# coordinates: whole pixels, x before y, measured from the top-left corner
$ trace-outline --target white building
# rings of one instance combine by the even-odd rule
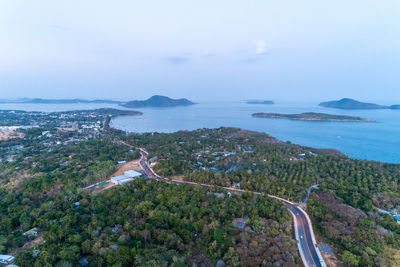
[[[125,172],[124,175],[130,178],[136,178],[142,176],[142,173],[132,170],[129,170]]]
[[[4,263],[6,264],[11,263],[14,259],[14,257],[10,255],[6,255],[0,254],[0,263]]]
[[[122,185],[134,180],[136,178],[142,176],[142,173],[132,170],[128,170],[130,171],[126,171],[123,175],[117,176],[111,178],[111,182],[118,185]]]
[[[118,185],[122,185],[129,182],[135,180],[132,178],[130,178],[125,175],[119,175],[121,176],[116,176],[111,178],[111,182]]]

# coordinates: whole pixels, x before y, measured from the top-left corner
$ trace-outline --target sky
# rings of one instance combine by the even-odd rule
[[[126,0],[71,0],[65,1],[43,0],[28,1],[14,0],[0,0],[0,98],[36,97],[49,98],[75,98],[144,99],[156,93],[173,97],[185,97],[195,101],[217,100],[271,99],[277,101],[298,101],[315,102],[350,97],[365,101],[385,103],[400,103],[400,1],[396,0],[339,0],[331,1],[309,0],[281,0],[277,1],[261,0],[200,0],[148,0],[144,1]]]

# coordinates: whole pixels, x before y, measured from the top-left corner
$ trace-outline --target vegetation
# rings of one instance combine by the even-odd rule
[[[19,99],[0,99],[0,103],[15,103],[36,104],[72,104],[83,103],[108,104],[116,104],[123,103],[122,101],[118,101],[102,99],[91,100],[79,99],[56,99],[28,98],[21,98]]]
[[[37,226],[45,230],[46,243],[40,247],[41,253],[37,258],[33,258],[32,251],[27,251],[17,257],[17,264],[24,266],[38,266],[53,265],[60,262],[75,264],[84,257],[93,267],[101,264],[127,266],[137,265],[162,266],[172,263],[177,266],[191,265],[191,263],[213,265],[219,259],[223,258],[232,266],[259,264],[264,260],[271,262],[279,260],[295,263],[300,261],[296,248],[296,242],[290,237],[291,229],[290,223],[284,223],[291,217],[281,204],[270,199],[260,198],[254,206],[250,204],[251,195],[235,196],[226,199],[217,197],[201,188],[193,188],[186,186],[171,186],[161,182],[154,182],[147,183],[142,179],[131,184],[108,191],[100,196],[78,191],[70,192],[67,202],[64,196],[57,196],[52,202],[51,207],[44,205],[37,210],[38,215]],[[242,217],[247,213],[260,225],[257,229],[265,239],[282,239],[282,248],[274,242],[263,241],[270,246],[260,248],[258,243],[251,244],[260,252],[253,255],[259,259],[241,263],[240,258],[249,257],[250,249],[238,251],[243,245],[252,242],[254,223],[250,223],[250,229],[243,234],[230,223],[234,217]],[[274,254],[263,255],[265,248],[274,249]],[[78,208],[73,205],[75,201],[82,203]],[[293,253],[291,257],[286,256],[288,252]]]
[[[168,97],[164,96],[156,95],[146,100],[140,100],[130,101],[124,104],[122,104],[122,106],[130,108],[134,108],[153,107],[166,107],[187,106],[191,105],[196,104],[184,98],[180,99],[172,99]]]
[[[400,105],[385,106],[372,103],[366,103],[358,101],[353,99],[348,98],[344,98],[342,99],[337,101],[333,101],[323,102],[319,104],[321,106],[330,108],[347,109],[400,109]]]
[[[310,185],[319,183],[319,190],[312,192],[306,208],[312,220],[318,239],[331,245],[338,259],[348,266],[394,266],[400,249],[400,227],[391,216],[378,213],[376,207],[384,209],[400,209],[399,165],[351,159],[337,151],[315,149],[281,142],[266,134],[231,128],[203,129],[166,134],[152,133],[126,135],[119,131],[101,130],[99,137],[49,146],[54,137],[43,135],[43,131],[51,131],[53,125],[48,127],[24,129],[25,139],[0,141],[0,157],[13,156],[13,161],[3,160],[0,165],[0,253],[17,255],[16,263],[21,266],[69,266],[87,262],[91,266],[130,266],[134,265],[149,266],[213,265],[221,259],[231,266],[251,266],[264,264],[287,265],[301,264],[294,238],[291,216],[282,204],[266,197],[247,194],[229,196],[220,186],[228,186],[277,195],[297,202],[303,200]],[[150,161],[157,162],[155,170],[163,176],[211,184],[215,188],[190,187],[140,179],[132,183],[99,193],[91,193],[81,188],[105,179],[115,171],[118,160],[131,160],[139,157],[139,151],[122,144],[119,140],[148,150]],[[38,228],[41,235],[32,241],[21,234],[34,227]],[[243,230],[235,227],[235,222],[242,220],[247,214],[249,218]]]
[[[253,117],[266,118],[288,119],[293,120],[319,121],[336,121],[359,122],[373,122],[373,121],[366,119],[358,117],[349,116],[337,115],[320,113],[308,112],[307,113],[295,114],[290,114],[268,113],[253,113],[252,115]]]
[[[317,236],[333,246],[339,259],[349,259],[349,252],[358,259],[358,265],[363,266],[390,264],[390,260],[384,253],[386,247],[400,249],[400,227],[391,216],[379,214],[375,207],[386,209],[395,208],[399,209],[400,191],[399,192],[400,165],[351,159],[335,151],[319,150],[281,142],[265,134],[245,131],[229,128],[222,128],[214,130],[202,129],[191,132],[182,131],[174,134],[161,134],[133,135],[128,138],[130,143],[144,144],[151,154],[156,156],[159,163],[156,167],[157,172],[167,176],[181,176],[186,180],[224,186],[238,186],[243,189],[273,194],[296,201],[303,200],[310,185],[318,183],[320,190],[311,194],[307,209],[316,227]],[[375,197],[383,194],[386,197]]]

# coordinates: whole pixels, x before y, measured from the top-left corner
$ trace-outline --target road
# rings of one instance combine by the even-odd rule
[[[318,189],[318,184],[317,184],[310,186],[307,191],[307,194],[304,201],[300,203],[303,204],[305,205],[308,199],[312,189]]]
[[[296,238],[301,257],[303,262],[306,267],[325,267],[326,265],[321,255],[317,246],[311,222],[306,212],[297,204],[276,196],[267,194],[270,197],[282,201],[288,208],[293,215]],[[145,150],[141,149],[141,158],[139,162],[143,170],[147,176],[157,180],[161,180],[170,183],[180,184],[197,185],[208,188],[213,186],[213,185],[177,180],[170,180],[166,178],[163,178],[156,174],[153,169],[149,167],[147,160],[148,154]],[[260,195],[263,193],[250,191],[229,187],[222,187],[229,192],[242,193],[246,192]]]
[[[303,262],[305,266],[319,266],[323,267],[326,266],[321,255],[317,246],[312,228],[311,222],[308,217],[304,210],[299,207],[298,205],[282,199],[281,200],[288,208],[292,214],[294,219],[296,235],[296,239],[298,243],[298,246]]]

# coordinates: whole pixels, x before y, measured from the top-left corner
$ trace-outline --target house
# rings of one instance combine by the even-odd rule
[[[126,161],[124,160],[122,161],[118,161],[118,165],[120,166],[126,164]]]
[[[0,263],[8,264],[9,263],[13,262],[13,261],[15,257],[14,257],[10,255],[8,255],[0,254]]]
[[[242,230],[243,230],[248,219],[248,215],[247,215],[242,219],[233,220],[236,222],[234,222],[235,226]]]
[[[150,165],[151,168],[155,166],[155,165],[159,163],[155,161],[153,162],[151,162]]]
[[[38,229],[37,228],[33,228],[28,231],[22,234],[25,236],[30,237],[37,237],[38,233]]]

